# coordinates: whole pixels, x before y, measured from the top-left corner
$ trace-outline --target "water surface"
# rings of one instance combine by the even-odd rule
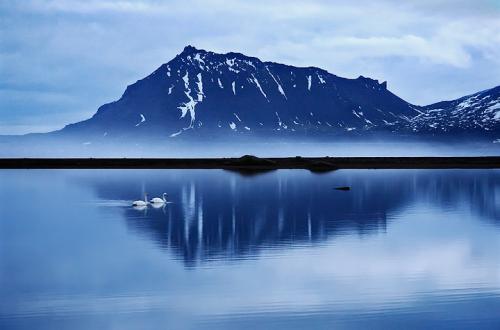
[[[281,170],[257,174],[212,170],[2,170],[0,176],[0,329],[104,328],[127,329],[205,329],[306,328],[343,329],[432,328],[499,329],[500,323],[500,170],[344,170],[323,174],[315,174],[301,170]],[[161,207],[132,208],[131,201],[142,197],[145,191],[152,197],[168,192],[170,202]],[[333,187],[351,185],[352,191],[336,191]]]

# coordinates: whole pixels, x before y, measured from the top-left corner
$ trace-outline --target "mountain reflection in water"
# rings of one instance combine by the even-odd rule
[[[150,170],[146,171],[135,171],[129,176],[126,171],[111,171],[103,182],[101,175],[85,177],[85,183],[90,184],[102,200],[132,200],[146,192],[151,196],[159,196],[166,190],[171,202],[159,208],[150,207],[140,210],[123,206],[123,216],[127,226],[138,234],[151,239],[163,249],[171,251],[190,268],[212,260],[255,258],[262,249],[286,249],[311,244],[320,244],[341,235],[374,235],[385,232],[395,213],[402,212],[411,212],[412,205],[423,203],[445,209],[466,208],[485,221],[496,225],[500,224],[500,173],[495,170],[486,171],[464,170],[345,170],[321,174],[313,174],[307,171],[283,170],[249,176],[222,170]],[[351,191],[336,191],[335,186],[351,186]]]
[[[303,170],[281,170],[251,175],[219,170],[5,170],[0,173],[0,262],[0,329],[159,329],[380,329],[475,329],[500,329],[500,265],[498,255],[500,248],[500,170],[347,170],[318,174]],[[139,208],[131,207],[132,201],[142,198],[146,191],[151,199],[168,192],[170,202],[164,206]],[[341,186],[350,186],[350,191],[334,190]]]

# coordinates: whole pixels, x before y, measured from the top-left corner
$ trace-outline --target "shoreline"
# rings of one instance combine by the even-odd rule
[[[340,169],[475,169],[500,168],[500,156],[462,157],[303,157],[261,158],[249,155],[238,158],[0,158],[0,169],[149,169],[220,169],[257,171],[283,169],[306,169],[319,172]]]

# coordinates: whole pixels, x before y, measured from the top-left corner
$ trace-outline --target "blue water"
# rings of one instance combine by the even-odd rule
[[[263,173],[241,173],[219,170],[2,170],[0,174],[0,329],[333,329],[442,329],[500,329],[500,170],[342,170],[321,175],[299,170],[285,170]],[[170,202],[159,208],[136,209],[130,206],[132,200],[141,198],[145,191],[152,197],[168,192]],[[337,191],[334,186],[352,186],[351,191]]]

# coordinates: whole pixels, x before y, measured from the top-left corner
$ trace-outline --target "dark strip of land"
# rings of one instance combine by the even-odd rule
[[[251,156],[244,156],[240,158],[114,158],[0,158],[0,168],[5,169],[50,169],[54,168],[69,169],[144,169],[148,168],[153,169],[229,169],[245,171],[261,171],[279,169],[308,169],[312,171],[327,171],[339,169],[448,169],[455,168],[459,169],[476,168],[500,168],[500,157],[496,156],[486,157],[312,157],[262,158]]]

